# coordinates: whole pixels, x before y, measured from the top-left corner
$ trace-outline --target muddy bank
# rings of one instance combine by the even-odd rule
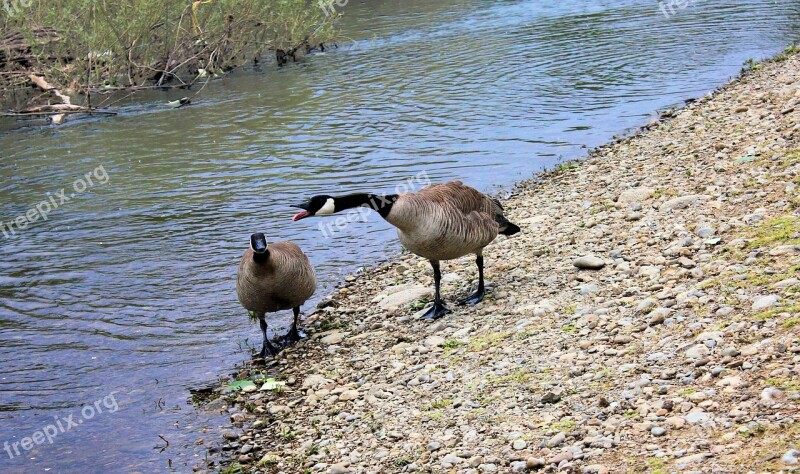
[[[800,197],[800,58],[793,53],[759,66],[709,97],[693,102],[664,122],[650,124],[647,131],[593,151],[588,158],[520,184],[503,206],[524,232],[512,238],[500,238],[485,251],[486,271],[492,291],[477,307],[456,307],[454,299],[467,295],[477,276],[471,257],[444,264],[443,295],[455,312],[434,323],[418,322],[413,313],[423,310],[433,284],[428,263],[408,254],[351,278],[305,323],[311,338],[286,350],[266,368],[252,367],[239,372],[241,380],[269,376],[286,385],[262,387],[262,379],[238,393],[212,402],[214,408],[228,410],[233,424],[221,446],[224,457],[247,472],[319,472],[342,473],[413,472],[745,472],[786,470],[799,462],[800,343],[796,340],[800,312]]]

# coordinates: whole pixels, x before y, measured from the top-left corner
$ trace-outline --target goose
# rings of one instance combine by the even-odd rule
[[[260,356],[264,359],[268,354],[275,356],[279,351],[270,342],[267,337],[267,329],[266,314],[288,309],[293,309],[294,320],[288,334],[284,338],[284,343],[296,342],[301,339],[297,328],[300,307],[316,290],[316,278],[314,269],[307,257],[298,246],[291,242],[277,242],[268,244],[264,233],[255,233],[250,236],[250,246],[241,259],[237,275],[237,295],[242,306],[258,318],[264,339]]]
[[[441,274],[439,261],[456,259],[469,254],[475,254],[479,277],[478,287],[474,294],[460,301],[459,304],[478,304],[485,295],[483,249],[500,234],[510,236],[519,232],[520,228],[506,219],[499,201],[457,180],[444,183],[434,184],[415,192],[387,195],[360,193],[341,196],[318,195],[301,204],[293,206],[301,209],[291,220],[296,221],[313,216],[324,216],[359,207],[370,208],[395,227],[400,241],[409,251],[428,260],[433,268],[435,287],[434,305],[419,319],[438,319],[451,311],[441,301],[440,292]]]

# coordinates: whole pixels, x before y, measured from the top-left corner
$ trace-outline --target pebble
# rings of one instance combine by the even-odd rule
[[[781,460],[784,464],[795,465],[800,463],[800,460],[798,460],[798,455],[800,455],[800,451],[796,449],[791,449],[781,456]]]
[[[522,450],[526,448],[527,447],[527,443],[525,440],[521,439],[516,439],[512,444],[513,449],[516,450]]]

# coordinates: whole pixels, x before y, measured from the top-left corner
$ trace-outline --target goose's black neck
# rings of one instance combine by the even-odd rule
[[[368,207],[379,213],[385,219],[388,215],[398,197],[397,194],[382,195],[370,193],[358,193],[335,198],[335,212],[360,207]]]
[[[254,251],[253,254],[253,260],[258,263],[263,263],[267,261],[269,257],[269,250],[267,249],[260,253]]]

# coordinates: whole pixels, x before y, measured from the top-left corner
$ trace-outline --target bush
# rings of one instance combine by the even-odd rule
[[[190,83],[199,77],[226,71],[258,59],[268,50],[285,50],[290,56],[296,51],[303,52],[333,37],[332,19],[312,0],[202,0],[191,2],[144,0],[48,0],[4,0],[9,8],[0,8],[0,24],[5,32],[15,32],[25,38],[28,48],[15,51],[28,57],[11,62],[6,54],[5,69],[23,67],[46,76],[50,82],[62,86],[99,88]],[[5,66],[0,53],[0,70]]]

